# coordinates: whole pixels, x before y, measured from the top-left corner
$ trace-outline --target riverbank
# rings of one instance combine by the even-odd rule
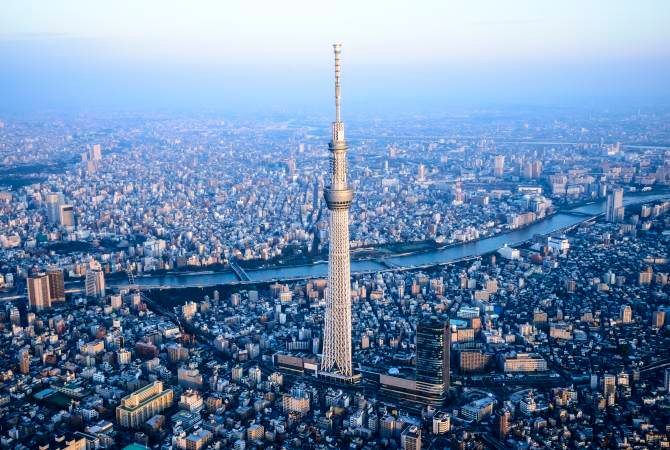
[[[428,267],[452,263],[484,255],[495,251],[504,245],[516,246],[539,235],[546,235],[570,228],[597,217],[602,214],[603,200],[556,213],[541,221],[533,223],[526,227],[479,240],[432,250],[425,252],[395,254],[369,259],[352,259],[351,268],[352,273],[366,273],[389,270],[398,270]],[[182,274],[168,274],[157,276],[138,277],[136,281],[144,289],[161,289],[187,287],[200,287],[257,283],[325,277],[327,273],[327,261],[320,261],[312,264],[255,269],[246,271],[249,279],[243,282],[231,271],[221,272],[201,272]],[[653,192],[637,195],[631,195],[626,198],[625,204],[630,205],[670,199],[670,192],[657,193]],[[123,282],[114,286],[121,287],[128,284]]]

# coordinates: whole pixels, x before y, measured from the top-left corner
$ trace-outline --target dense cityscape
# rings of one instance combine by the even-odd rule
[[[386,5],[384,11],[357,4],[349,24],[334,6],[328,25],[364,49],[348,60],[349,44],[332,43],[328,73],[299,60],[288,70],[284,55],[315,48],[326,37],[310,27],[322,13],[282,10],[214,5],[202,10],[179,6],[118,5],[118,12],[72,2],[56,13],[41,4],[26,22],[0,19],[0,59],[10,62],[0,78],[0,166],[0,447],[20,450],[397,449],[401,450],[670,449],[670,111],[654,78],[667,67],[654,59],[663,33],[642,7],[630,13],[630,28],[598,11],[599,18],[622,35],[595,37],[601,22],[575,22],[556,9],[540,20],[511,5],[509,13],[493,6],[430,11]],[[481,101],[478,107],[443,104],[439,95],[416,110],[371,105],[376,88],[394,94],[395,71],[402,68],[406,88],[388,102],[436,90],[417,82],[437,67],[437,84],[459,84],[458,64],[480,66],[460,53],[482,53],[488,75],[492,70],[511,90],[512,102]],[[285,69],[296,84],[272,99],[314,96],[307,73],[328,81],[329,105],[312,114],[283,104],[278,111],[248,112],[241,105],[275,91]],[[195,73],[205,69],[232,102],[223,109],[177,107],[159,107],[199,91],[218,98],[209,85],[152,64],[172,57]],[[620,100],[649,90],[652,101],[606,103],[594,83],[616,49],[631,46],[645,56],[615,67],[621,80],[601,88]],[[70,57],[87,45],[100,49],[98,76],[121,77],[109,92],[85,78],[59,79],[78,64]],[[567,83],[575,97],[544,106],[532,89],[560,89],[573,76],[586,91]],[[160,87],[172,76],[183,77],[180,93],[165,89],[157,101],[138,67],[151,66],[150,84]],[[30,46],[62,65],[62,72],[30,68]],[[456,29],[466,23],[456,49],[434,44],[443,27]],[[551,75],[534,66],[536,53],[551,54]],[[197,59],[224,44],[220,66]],[[593,19],[594,10],[567,5],[569,13]],[[128,60],[137,71],[126,81],[120,74]],[[84,93],[92,87],[96,105],[86,105]],[[66,98],[70,86],[81,87],[81,96]],[[372,65],[389,74],[375,77],[366,72]],[[473,75],[471,85],[486,92],[486,84]],[[132,41],[130,60],[118,49]],[[264,43],[255,56],[251,35]],[[77,19],[49,25],[56,15]],[[448,66],[421,67],[435,58]],[[126,29],[108,35],[107,23]],[[522,94],[539,99],[523,107]],[[185,28],[168,26],[174,15]],[[121,107],[105,107],[113,96]],[[23,9],[12,4],[7,17]],[[598,70],[578,58],[592,59]]]
[[[71,123],[4,121],[1,136],[3,174],[0,269],[3,301],[2,444],[19,448],[117,448],[136,445],[167,448],[383,448],[529,448],[659,448],[669,445],[670,393],[668,270],[669,148],[667,112],[637,112],[611,120],[577,115],[530,124],[522,115],[491,120],[483,110],[464,118],[407,122],[408,131],[391,125],[399,136],[379,136],[378,130],[363,123],[350,128],[350,178],[356,192],[351,208],[353,366],[362,379],[353,385],[339,385],[318,377],[327,289],[326,277],[253,282],[254,271],[309,265],[328,258],[329,230],[323,191],[328,184],[325,130],[291,121],[253,124],[210,119],[181,121],[177,119],[73,118]],[[505,236],[563,214],[577,218],[567,225],[482,254],[460,254],[458,260],[407,268],[388,263],[398,254],[431,255],[493,236]],[[441,393],[426,393],[419,371],[436,357],[446,364]],[[228,282],[202,288],[188,282],[204,272],[224,275]],[[136,290],[143,277],[159,283],[176,273],[184,288],[167,283],[157,290]],[[423,332],[443,337],[449,344],[441,350],[418,338]],[[375,262],[381,269],[355,271],[357,260],[366,268]]]

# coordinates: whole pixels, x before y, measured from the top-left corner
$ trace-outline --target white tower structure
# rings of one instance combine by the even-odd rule
[[[330,184],[324,189],[324,198],[330,213],[330,236],[328,278],[324,330],[324,345],[321,366],[321,374],[347,382],[354,382],[358,377],[354,375],[352,365],[352,333],[349,230],[349,210],[353,196],[353,191],[349,186],[347,180],[347,165],[346,154],[348,149],[344,135],[344,127],[340,113],[340,64],[341,44],[334,44],[335,68],[335,120],[332,124],[332,139],[329,145],[330,155]]]

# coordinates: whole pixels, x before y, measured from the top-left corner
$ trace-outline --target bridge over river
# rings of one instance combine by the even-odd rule
[[[603,202],[599,201],[559,212],[526,227],[483,239],[432,250],[409,253],[388,255],[380,258],[352,260],[351,267],[352,273],[373,273],[381,271],[393,271],[417,269],[449,264],[476,258],[494,252],[504,245],[518,246],[538,236],[566,231],[585,222],[598,218],[603,212]],[[245,270],[233,262],[231,271],[137,276],[135,281],[142,289],[193,287],[202,287],[218,285],[257,283],[277,281],[287,281],[323,277],[327,276],[327,261],[321,261],[310,265],[286,266],[249,270]],[[626,197],[624,203],[630,205],[670,199],[670,192],[652,194],[632,195]],[[123,281],[108,283],[113,287],[121,287],[127,283]]]

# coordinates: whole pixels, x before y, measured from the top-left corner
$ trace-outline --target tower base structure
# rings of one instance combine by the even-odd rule
[[[317,377],[318,379],[327,383],[337,385],[354,385],[359,383],[362,379],[362,375],[359,373],[354,373],[350,376],[341,374],[335,372],[321,371],[317,371]]]

